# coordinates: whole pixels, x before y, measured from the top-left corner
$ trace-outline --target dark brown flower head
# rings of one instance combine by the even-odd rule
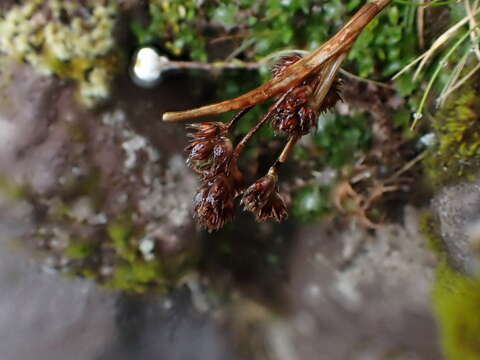
[[[205,123],[191,125],[188,127],[197,131],[188,135],[191,137],[190,143],[185,149],[187,156],[187,163],[192,169],[206,177],[214,176],[220,172],[225,171],[233,151],[233,146],[230,140],[227,136],[227,128],[225,124],[217,122]]]
[[[317,123],[318,116],[317,112],[309,106],[308,102],[312,93],[312,88],[307,85],[294,88],[279,105],[272,117],[272,126],[277,133],[282,132],[290,136],[302,136],[308,133]]]
[[[335,106],[337,102],[341,100],[340,89],[342,83],[340,79],[336,79],[319,107],[311,104],[312,97],[314,96],[313,86],[314,80],[310,79],[305,81],[303,85],[297,87],[292,90],[279,105],[272,117],[272,126],[277,133],[281,132],[291,136],[302,136],[308,134],[312,128],[316,128],[318,121],[319,114],[326,112]]]
[[[235,190],[233,180],[225,174],[221,173],[205,183],[205,185],[199,190],[194,199],[195,218],[202,227],[210,231],[216,231],[223,227],[225,223],[229,222],[233,219],[234,211],[234,204]]]
[[[202,123],[192,124],[187,125],[187,128],[196,131],[195,133],[191,133],[187,136],[197,139],[211,139],[221,135],[226,135],[227,131],[227,127],[224,123],[218,122],[206,122]]]
[[[302,55],[298,53],[292,53],[292,54],[285,56],[282,57],[272,66],[271,71],[273,77],[277,77],[280,74],[289,66],[293,64],[302,59]]]
[[[287,214],[286,206],[278,191],[277,187],[278,177],[276,173],[271,171],[266,175],[258,180],[245,191],[241,202],[244,206],[245,210],[251,211],[255,216],[257,221],[265,221],[271,218],[275,219],[277,222],[283,220]]]
[[[332,109],[339,101],[343,101],[341,95],[341,88],[343,84],[343,83],[342,79],[336,78],[324,99],[318,111],[319,114],[326,112]]]

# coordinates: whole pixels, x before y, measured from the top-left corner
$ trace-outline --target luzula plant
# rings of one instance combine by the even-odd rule
[[[229,123],[211,122],[189,125],[191,141],[186,149],[188,165],[199,174],[203,184],[194,199],[195,215],[199,224],[210,231],[218,230],[226,223],[233,219],[235,198],[240,197],[245,210],[252,212],[258,221],[270,219],[280,221],[286,217],[287,211],[285,203],[278,191],[278,174],[280,165],[285,162],[299,138],[309,133],[311,129],[316,127],[319,115],[331,108],[340,100],[339,89],[341,84],[337,76],[339,68],[360,33],[391,0],[377,0],[364,5],[338,33],[316,50],[305,56],[295,54],[282,58],[272,69],[272,79],[261,86],[234,99],[186,111],[165,113],[163,117],[164,121],[178,121],[210,115],[215,115],[235,110],[240,110]],[[243,176],[237,165],[240,156],[247,143],[258,130],[269,121],[277,133],[284,134],[288,139],[285,147],[266,175],[248,187],[244,186]],[[240,118],[256,105],[272,98],[275,100],[266,113],[235,147],[229,137],[231,130]]]

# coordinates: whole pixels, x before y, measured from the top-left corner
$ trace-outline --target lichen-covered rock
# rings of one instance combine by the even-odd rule
[[[479,78],[472,78],[460,89],[453,93],[442,109],[436,113],[431,123],[432,130],[435,135],[436,146],[430,151],[424,161],[425,168],[427,177],[435,189],[445,185],[454,184],[466,180],[473,180],[480,169],[480,123],[479,119],[480,109],[478,98],[480,92],[477,85]]]
[[[466,182],[455,185],[447,186],[440,190],[432,201],[432,208],[438,220],[437,228],[437,232],[440,237],[449,260],[454,267],[468,274],[472,274],[476,272],[477,268],[477,258],[478,254],[475,253],[472,242],[476,225],[480,222],[480,178],[472,182]]]
[[[151,92],[136,89],[127,79],[118,83],[116,101],[101,111],[92,111],[84,108],[76,102],[73,87],[59,79],[38,74],[31,67],[4,61],[0,93],[0,126],[1,130],[0,173],[6,185],[1,187],[19,193],[16,188],[22,188],[22,199],[33,207],[32,220],[37,223],[32,232],[24,236],[28,243],[49,251],[48,266],[53,269],[70,272],[93,278],[112,287],[135,292],[143,292],[150,289],[165,291],[185,272],[189,270],[199,248],[198,236],[191,218],[192,199],[196,186],[195,178],[184,164],[182,153],[184,136],[180,127],[171,127],[158,121],[165,104],[175,101],[180,105],[189,98],[184,96],[185,80],[180,80],[177,84],[182,91],[182,97],[174,98],[170,87],[168,94],[163,91]]]
[[[430,291],[435,261],[418,229],[418,211],[407,206],[403,224],[393,224],[382,226],[373,235],[351,222],[343,225],[326,223],[314,225],[301,230],[296,235],[296,248],[292,255],[291,276],[285,286],[289,301],[289,314],[284,321],[274,323],[270,330],[270,339],[279,353],[281,348],[296,359],[314,360],[383,359],[393,355],[399,359],[439,359],[433,318],[430,312]]]

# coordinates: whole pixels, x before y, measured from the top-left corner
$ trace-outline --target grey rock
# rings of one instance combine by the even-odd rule
[[[458,269],[471,275],[475,270],[477,261],[477,254],[473,251],[470,236],[471,229],[480,221],[480,179],[470,182],[462,183],[445,187],[438,193],[432,201],[432,208],[439,220],[439,231],[451,263]]]
[[[274,338],[279,334],[285,339],[281,342],[295,356],[288,358],[305,360],[384,359],[394,355],[399,359],[439,359],[434,321],[430,308],[430,290],[435,262],[433,255],[425,247],[425,242],[418,229],[418,210],[406,207],[404,224],[391,224],[380,227],[374,234],[352,223],[336,224],[321,223],[299,230],[295,237],[296,248],[293,254],[291,266],[292,275],[287,290],[291,313],[280,326],[274,327]]]

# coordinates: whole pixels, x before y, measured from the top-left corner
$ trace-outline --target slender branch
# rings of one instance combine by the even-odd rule
[[[318,110],[323,102],[331,87],[336,78],[336,74],[341,64],[346,57],[346,53],[343,53],[337,58],[333,61],[327,64],[321,71],[318,78],[322,80],[319,85],[315,90],[315,92],[310,103],[313,109]]]
[[[305,78],[316,71],[326,62],[330,59],[338,56],[349,51],[362,30],[374,19],[377,14],[391,2],[391,0],[376,0],[376,1],[365,4],[340,31],[329,40],[317,49],[306,56],[301,60],[290,66],[278,76],[267,82],[255,89],[233,99],[191,110],[176,112],[168,112],[163,115],[163,121],[181,121],[186,119],[219,114],[252,106],[265,101],[280,94],[302,82]]]
[[[241,118],[250,111],[253,107],[252,105],[251,107],[250,107],[243,109],[234,116],[227,125],[227,130],[231,130],[231,128],[233,128],[240,118]]]
[[[278,105],[280,104],[289,93],[288,91],[278,99],[275,103],[271,105],[267,112],[263,116],[257,123],[254,127],[249,130],[249,131],[244,137],[238,144],[235,149],[233,156],[234,158],[238,158],[248,142],[253,136],[270,118],[273,114]]]
[[[292,136],[287,143],[284,148],[282,152],[278,158],[278,163],[285,163],[290,155],[292,151],[299,139],[299,137],[297,136]]]

